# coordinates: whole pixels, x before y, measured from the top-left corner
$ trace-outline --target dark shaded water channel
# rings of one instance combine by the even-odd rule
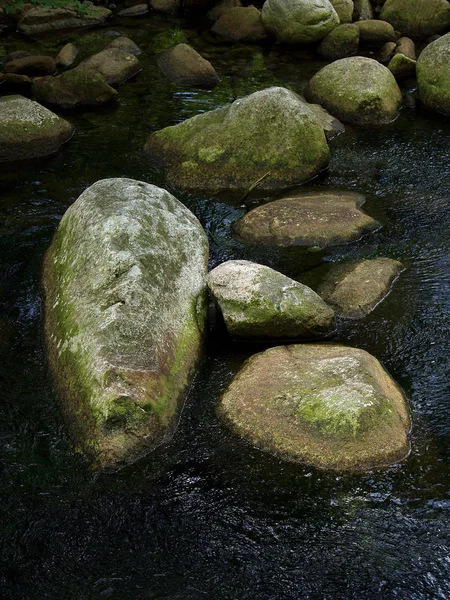
[[[413,414],[412,455],[401,464],[383,471],[340,476],[282,462],[244,444],[221,425],[214,412],[218,396],[252,349],[231,345],[222,338],[213,338],[172,442],[116,474],[94,476],[82,459],[74,454],[48,379],[41,339],[42,310],[39,285],[40,262],[64,211],[88,185],[104,177],[124,176],[162,185],[161,175],[141,151],[148,133],[277,82],[300,90],[311,73],[321,65],[305,61],[304,55],[251,47],[206,46],[199,37],[190,39],[215,65],[224,80],[214,92],[189,91],[175,88],[158,73],[151,50],[158,23],[143,20],[136,31],[113,26],[128,33],[147,53],[141,56],[142,74],[121,88],[118,108],[69,116],[78,133],[59,155],[44,164],[4,170],[0,191],[0,360],[2,389],[0,407],[0,506],[1,532],[0,597],[7,599],[132,599],[197,600],[202,598],[250,600],[399,598],[408,600],[450,598],[450,397],[449,393],[450,255],[450,120],[405,108],[397,122],[380,130],[350,129],[331,143],[333,158],[328,171],[312,183],[317,186],[359,191],[367,195],[365,210],[383,223],[384,228],[359,242],[330,251],[322,260],[383,256],[402,260],[408,267],[385,302],[363,321],[341,321],[335,340],[366,349],[378,357],[407,393]],[[229,225],[246,211],[238,204],[175,193],[198,217],[210,236],[212,265],[233,257],[259,260],[297,277],[308,265],[297,253],[260,252],[233,241]],[[21,39],[8,38],[9,50],[28,47]]]

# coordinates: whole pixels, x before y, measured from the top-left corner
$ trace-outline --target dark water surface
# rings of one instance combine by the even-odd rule
[[[412,453],[406,461],[386,470],[363,474],[337,475],[282,462],[247,445],[222,426],[214,411],[219,395],[253,348],[233,346],[221,338],[213,338],[172,442],[118,473],[95,476],[73,450],[49,383],[41,337],[42,310],[39,285],[41,259],[65,210],[87,186],[104,177],[126,176],[162,185],[161,172],[148,162],[142,151],[148,133],[277,82],[299,90],[318,65],[306,61],[301,53],[283,54],[260,48],[212,46],[193,36],[191,41],[213,61],[224,80],[214,92],[177,89],[163,79],[155,66],[152,46],[159,24],[149,20],[146,27],[129,33],[149,53],[142,55],[143,73],[120,89],[120,105],[114,109],[68,116],[78,132],[62,152],[44,164],[4,170],[0,188],[0,361],[2,389],[0,407],[0,510],[1,530],[0,597],[7,599],[199,600],[203,598],[248,600],[401,598],[407,600],[450,598],[450,396],[449,392],[450,342],[450,119],[405,108],[396,123],[379,130],[350,129],[331,143],[333,156],[329,170],[303,189],[321,186],[366,193],[365,210],[383,223],[383,229],[358,242],[312,258],[314,262],[386,255],[403,261],[408,268],[384,303],[362,321],[341,321],[335,340],[366,349],[378,357],[407,393],[413,416]],[[211,240],[211,266],[230,258],[254,258],[296,277],[307,267],[304,256],[249,249],[233,240],[229,225],[247,210],[234,202],[175,193],[199,217]],[[27,43],[10,37],[8,51],[24,47]]]

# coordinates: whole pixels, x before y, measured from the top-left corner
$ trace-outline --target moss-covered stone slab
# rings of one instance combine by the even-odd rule
[[[208,287],[218,308],[222,314],[228,331],[232,337],[250,339],[312,339],[324,336],[332,331],[335,325],[334,312],[313,290],[266,266],[243,260],[232,260],[221,264],[208,274]]]
[[[262,9],[262,19],[266,29],[276,37],[278,41],[296,45],[308,44],[319,41],[323,38],[335,27],[340,24],[339,17],[332,4],[327,0],[271,0],[266,0]]]
[[[417,78],[420,102],[429,109],[446,115],[450,115],[450,33],[445,35],[428,45],[419,56],[417,63]]]
[[[377,258],[336,265],[332,267],[318,288],[319,295],[336,310],[337,314],[343,317],[356,319],[361,318],[373,311],[389,292],[394,282],[405,268],[401,262],[388,258]]]
[[[329,0],[338,15],[341,24],[347,23],[351,23],[354,9],[354,5],[353,0]]]
[[[110,10],[104,7],[98,6],[97,7],[91,6],[84,14],[80,14],[66,7],[62,8],[45,8],[39,7],[28,10],[24,13],[18,24],[19,30],[30,36],[39,34],[84,27],[90,27],[101,24],[109,18],[112,14]]]
[[[5,162],[46,156],[57,151],[61,145],[72,137],[74,130],[70,123],[34,101],[19,95],[0,97],[0,162]]]
[[[353,24],[348,23],[339,26],[332,30],[320,43],[318,49],[318,53],[324,58],[328,60],[336,60],[355,55],[358,52],[360,35],[358,27]]]
[[[212,32],[225,39],[234,42],[259,42],[264,40],[269,36],[263,23],[260,11],[253,6],[245,7],[240,6],[227,9],[218,19],[212,27]]]
[[[410,429],[410,419],[406,400],[400,388],[375,358],[363,350],[336,345],[304,344],[276,347],[255,355],[247,361],[232,381],[220,400],[219,412],[236,432],[258,448],[285,459],[325,469],[340,470],[367,470],[395,463],[405,458],[409,452],[408,434]]]
[[[101,74],[107,83],[112,86],[118,86],[137,74],[141,69],[139,61],[134,55],[114,47],[109,47],[104,50],[90,57],[82,62],[77,68],[96,71]]]
[[[110,179],[99,181],[86,190],[64,215],[45,258],[43,278],[45,297],[45,338],[51,370],[62,406],[77,448],[86,454],[95,467],[113,468],[129,462],[168,438],[177,424],[186,389],[190,384],[201,352],[205,320],[208,243],[203,229],[193,214],[168,192],[155,186],[128,179]]]
[[[259,190],[280,189],[309,180],[327,166],[330,154],[323,129],[314,114],[296,94],[284,88],[273,87],[252,94],[222,108],[195,116],[175,126],[168,127],[151,135],[148,139],[145,149],[149,156],[165,168],[167,180],[171,185],[189,190],[212,193],[228,190],[246,191],[256,183]]]
[[[189,45],[182,43],[163,51],[158,55],[157,60],[158,66],[164,75],[173,83],[179,85],[197,87],[207,89],[213,89],[220,81],[220,79],[211,63],[205,59],[195,50]]]
[[[68,71],[56,77],[46,78],[42,78],[34,83],[33,88],[33,93],[38,101],[47,104],[58,107],[62,109],[72,109],[76,107],[98,107],[118,99],[118,93],[114,88],[107,84],[103,76],[99,72],[92,70],[78,67]]]
[[[450,27],[450,3],[446,0],[387,0],[382,8],[380,15],[381,19],[390,22],[397,31],[414,38],[426,38],[433,35],[442,33]]]
[[[316,192],[299,194],[273,201],[253,209],[234,224],[233,231],[238,238],[246,243],[274,247],[285,247],[300,246],[311,247],[315,246],[323,248],[355,241],[367,233],[380,228],[380,223],[359,209],[366,199],[360,194],[348,192]]]
[[[402,94],[394,77],[388,69],[375,60],[364,57],[357,56],[338,60],[328,65],[315,74],[308,84],[305,90],[305,96],[308,101],[323,105],[329,112],[345,122],[363,125],[377,125],[389,123],[397,117],[402,101]]]

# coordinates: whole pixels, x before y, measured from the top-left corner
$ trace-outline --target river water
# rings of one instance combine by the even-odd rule
[[[0,511],[1,529],[0,596],[6,599],[200,600],[385,599],[425,600],[450,597],[450,387],[450,281],[450,119],[405,107],[398,121],[377,131],[352,128],[331,142],[332,159],[328,170],[302,189],[329,188],[362,192],[368,198],[364,209],[383,224],[383,228],[355,243],[307,259],[294,251],[281,253],[247,247],[233,240],[230,225],[248,209],[230,198],[210,199],[170,190],[196,214],[207,231],[211,246],[211,267],[230,258],[256,259],[295,277],[321,261],[387,256],[403,261],[407,268],[386,300],[363,321],[340,321],[334,340],[366,349],[380,359],[407,394],[413,416],[412,453],[403,463],[384,470],[361,474],[327,473],[280,461],[244,443],[224,427],[214,412],[219,395],[248,355],[263,348],[232,344],[219,333],[212,333],[206,354],[172,441],[118,473],[95,475],[73,450],[50,385],[42,344],[41,259],[64,212],[84,189],[100,178],[123,176],[163,185],[162,173],[144,157],[143,146],[149,133],[269,85],[286,85],[300,91],[308,77],[322,65],[307,60],[303,52],[276,52],[270,48],[213,46],[193,35],[190,41],[216,65],[223,82],[212,92],[176,88],[164,80],[154,63],[154,39],[165,21],[142,20],[139,29],[128,30],[116,22],[114,29],[128,33],[144,50],[141,75],[121,88],[119,107],[67,116],[78,132],[55,158],[40,164],[3,168],[0,187],[0,364],[2,389],[0,407]],[[8,51],[29,46],[22,39],[7,38]],[[50,40],[44,50],[61,41]]]

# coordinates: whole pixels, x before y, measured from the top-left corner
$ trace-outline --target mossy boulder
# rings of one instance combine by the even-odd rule
[[[388,68],[392,73],[397,80],[400,80],[409,77],[414,77],[416,73],[416,61],[400,53],[395,53],[389,62]]]
[[[179,85],[190,86],[208,89],[213,89],[221,81],[211,63],[205,59],[195,50],[191,46],[184,44],[179,44],[160,53],[157,58],[157,62],[158,66],[165,76],[173,83]]]
[[[284,88],[273,87],[252,94],[222,108],[195,116],[175,126],[166,128],[151,135],[148,140],[145,149],[149,156],[164,166],[168,182],[180,188],[211,193],[227,190],[246,190],[258,181],[258,189],[267,190],[284,188],[310,179],[327,166],[330,154],[323,129],[314,114],[296,94]]]
[[[90,27],[101,24],[109,18],[112,14],[110,10],[104,7],[98,6],[90,6],[85,13],[81,14],[67,7],[61,8],[46,8],[40,7],[32,8],[23,13],[18,25],[19,30],[30,36],[77,28]]]
[[[232,381],[220,400],[219,412],[236,432],[258,448],[285,459],[325,469],[340,470],[368,470],[398,462],[408,456],[410,420],[407,404],[402,391],[374,357],[363,350],[336,345],[303,344],[272,348],[249,359]]]
[[[211,21],[215,21],[221,17],[223,13],[232,8],[239,7],[243,6],[241,0],[220,0],[214,4],[207,14],[207,18]]]
[[[427,108],[446,115],[450,115],[450,33],[433,42],[426,47],[420,55],[417,64],[417,78],[420,102]]]
[[[369,58],[357,56],[338,60],[326,66],[313,76],[305,90],[305,95],[308,101],[323,105],[329,112],[345,122],[363,125],[377,125],[389,123],[397,117],[402,101],[402,94],[392,73],[384,66],[375,60]]]
[[[64,412],[77,447],[98,467],[116,467],[131,461],[170,436],[178,420],[186,389],[190,385],[195,367],[201,353],[205,319],[208,246],[206,235],[194,215],[168,192],[155,186],[128,179],[111,179],[99,181],[86,190],[64,215],[45,258],[43,279],[45,295],[45,337],[51,370]]]
[[[322,337],[334,329],[335,323],[333,310],[311,289],[266,266],[243,260],[232,260],[221,264],[208,274],[208,287],[218,308],[222,314],[228,331],[232,337],[250,339],[310,339]]]
[[[61,145],[72,137],[74,130],[71,124],[36,102],[18,95],[0,97],[0,163],[46,156],[57,151]]]
[[[390,22],[393,26],[395,30],[399,31],[403,34],[415,38],[426,38],[441,33],[450,27],[450,3],[446,0],[387,0],[383,6],[380,15],[381,19]]]
[[[112,41],[108,44],[107,48],[117,48],[127,53],[132,54],[136,56],[140,55],[142,52],[141,50],[135,42],[129,38],[125,36],[118,36]]]
[[[357,21],[355,24],[359,29],[361,45],[372,47],[379,47],[386,43],[396,41],[397,35],[392,25],[386,21],[372,19],[368,20]]]
[[[405,267],[398,261],[387,258],[377,258],[336,265],[332,267],[318,288],[318,292],[323,299],[335,309],[338,315],[349,318],[361,318],[370,313],[386,296],[389,292],[393,283]]]
[[[67,71],[57,77],[43,78],[34,83],[33,88],[33,93],[38,101],[47,104],[58,107],[62,109],[71,109],[77,107],[95,107],[100,106],[118,99],[118,92],[113,88],[107,84],[104,78],[99,72],[92,70],[78,67],[74,69]]]
[[[351,23],[354,9],[354,4],[353,0],[329,0],[338,15],[341,24],[347,23]]]
[[[354,0],[354,6],[353,19],[354,21],[365,20],[370,20],[374,18],[373,8],[372,7],[371,0]]]
[[[318,53],[324,58],[328,60],[336,60],[355,55],[357,53],[359,45],[360,35],[358,27],[353,24],[347,23],[334,28],[320,43],[318,49]]]
[[[248,7],[236,7],[230,8],[223,13],[214,24],[212,28],[212,32],[224,39],[234,42],[259,42],[267,38],[267,31],[263,23],[260,11],[252,5]]]
[[[49,56],[27,56],[29,57],[18,58],[7,62],[5,69],[6,73],[11,73],[32,76],[40,76],[53,75],[56,71],[56,64],[54,59]]]
[[[335,27],[340,24],[339,17],[332,4],[327,0],[266,0],[262,9],[262,19],[266,29],[276,37],[278,41],[290,44],[299,45],[313,43],[321,40]]]
[[[137,74],[141,69],[139,61],[134,55],[114,47],[109,47],[104,50],[90,57],[82,62],[78,67],[80,69],[92,70],[100,73],[108,84],[112,86],[118,86]]]
[[[381,227],[378,222],[359,209],[366,199],[357,193],[328,191],[297,194],[262,205],[253,209],[234,224],[233,231],[240,240],[249,244],[273,247],[289,247],[298,246],[323,248],[355,241],[367,233]]]

